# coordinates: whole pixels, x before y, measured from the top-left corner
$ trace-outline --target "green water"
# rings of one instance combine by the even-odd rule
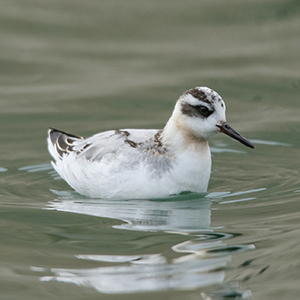
[[[109,299],[177,299],[271,299],[299,299],[300,257],[299,233],[300,229],[299,134],[300,88],[300,6],[298,1],[240,1],[228,0],[200,1],[88,0],[84,1],[2,0],[0,14],[0,181],[0,238],[0,299]],[[176,100],[182,92],[197,85],[208,86],[219,92],[226,102],[228,123],[254,143],[257,149],[252,150],[221,134],[211,140],[213,167],[208,194],[176,196],[154,201],[148,200],[108,201],[82,198],[60,179],[51,167],[46,145],[46,131],[49,126],[85,136],[109,129],[128,128],[162,128],[170,115]]]

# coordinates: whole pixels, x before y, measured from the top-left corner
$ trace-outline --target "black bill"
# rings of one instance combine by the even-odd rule
[[[221,125],[217,125],[217,127],[219,127],[221,132],[235,139],[246,146],[251,148],[255,148],[252,143],[241,135],[236,131],[228,124],[225,122]]]

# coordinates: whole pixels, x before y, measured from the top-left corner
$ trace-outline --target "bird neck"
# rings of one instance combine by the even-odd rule
[[[205,151],[209,150],[208,141],[202,137],[197,135],[191,130],[185,126],[183,122],[180,122],[180,119],[173,115],[172,116],[167,123],[163,130],[161,134],[161,140],[164,145],[168,147],[173,148],[177,151],[185,152],[186,151]]]

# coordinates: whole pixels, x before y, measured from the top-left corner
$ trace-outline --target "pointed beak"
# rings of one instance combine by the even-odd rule
[[[217,127],[219,127],[221,132],[235,139],[246,146],[251,148],[255,148],[252,143],[241,135],[236,131],[228,124],[225,122],[224,121],[221,125],[217,125]]]

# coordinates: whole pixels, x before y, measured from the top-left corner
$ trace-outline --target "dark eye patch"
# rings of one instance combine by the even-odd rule
[[[206,118],[211,115],[214,111],[212,108],[210,111],[210,109],[203,105],[198,105],[194,106],[187,103],[183,103],[182,106],[181,110],[183,114],[193,117],[197,117]]]
[[[201,105],[197,105],[199,106],[194,106],[195,110],[196,108],[197,110],[200,114],[202,116],[206,118],[210,116],[214,111],[215,110],[211,110],[205,106]]]
[[[211,111],[205,106],[200,105],[200,106],[197,107],[197,108],[201,115],[205,116],[203,117],[207,117],[213,112]]]

